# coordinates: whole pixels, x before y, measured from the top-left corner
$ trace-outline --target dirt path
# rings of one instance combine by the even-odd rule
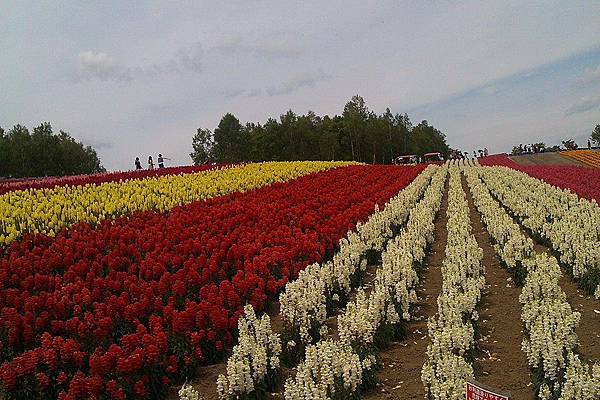
[[[542,153],[526,155],[514,156],[509,156],[510,159],[523,166],[542,166],[561,165],[582,166],[586,166],[585,164],[574,159],[562,156],[556,152],[552,152],[550,153]]]
[[[408,336],[404,341],[393,343],[379,354],[382,367],[378,374],[379,383],[376,387],[363,395],[364,399],[422,399],[426,395],[421,380],[421,369],[425,361],[427,346],[429,342],[427,331],[427,318],[435,315],[437,311],[437,298],[440,292],[442,281],[440,268],[445,257],[444,251],[447,243],[447,232],[446,228],[447,218],[446,212],[448,203],[446,183],[440,209],[435,222],[434,241],[429,252],[424,261],[425,266],[421,278],[421,283],[417,291],[418,299],[414,315],[417,319],[408,323]]]
[[[463,176],[462,183],[469,203],[472,228],[477,241],[484,254],[483,263],[485,267],[485,274],[486,286],[482,292],[482,299],[479,309],[480,316],[479,325],[481,338],[478,343],[480,351],[474,364],[475,377],[478,381],[499,389],[511,392],[514,400],[534,399],[534,395],[530,385],[529,369],[525,355],[520,348],[523,338],[522,324],[520,319],[521,307],[518,298],[521,290],[514,285],[507,270],[502,268],[491,243],[490,237],[473,202],[471,194]]]

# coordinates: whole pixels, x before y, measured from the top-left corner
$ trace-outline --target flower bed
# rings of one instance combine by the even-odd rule
[[[8,398],[95,398],[106,392],[110,398],[157,398],[166,383],[192,375],[197,365],[217,358],[224,347],[233,343],[232,335],[244,305],[248,303],[258,310],[304,267],[332,253],[341,237],[371,213],[375,204],[381,205],[409,183],[422,171],[423,167],[351,166],[308,176],[245,193],[234,193],[226,196],[175,208],[169,214],[135,213],[129,217],[100,223],[96,228],[81,223],[53,238],[36,236],[11,244],[0,262],[0,332],[1,342],[0,355],[5,362],[0,368],[2,388]]]
[[[522,305],[521,318],[523,322],[525,335],[522,345],[532,372],[531,376],[537,398],[542,399],[570,399],[591,400],[596,398],[600,392],[600,364],[596,363],[591,368],[582,362],[576,352],[577,344],[576,328],[579,322],[579,313],[572,310],[559,284],[561,271],[555,258],[543,253],[537,254],[533,252],[529,241],[520,233],[519,228],[497,201],[493,199],[489,191],[479,177],[486,172],[487,168],[468,168],[467,179],[477,208],[480,212],[490,234],[497,243],[513,243],[512,247],[513,251],[505,251],[502,245],[494,246],[504,265],[511,269],[518,268],[524,271],[522,275],[524,284],[519,300]]]
[[[524,172],[533,177],[543,180],[549,184],[563,189],[567,189],[584,198],[590,200],[600,201],[600,169],[582,167],[578,166],[524,166],[520,165],[508,158],[507,154],[499,154],[478,159],[480,164],[486,166],[505,166],[520,171]]]
[[[117,218],[138,211],[148,211],[165,212],[176,206],[206,199],[238,191],[248,190],[278,182],[282,182],[311,173],[347,165],[343,162],[273,162],[275,163],[254,164],[198,173],[167,176],[120,182],[111,182],[98,185],[91,184],[80,186],[61,186],[50,189],[30,190],[11,192],[0,197],[0,245],[7,244],[29,233],[53,235],[78,222],[85,222],[95,224],[105,219]]]
[[[484,269],[481,263],[483,253],[472,232],[468,204],[461,183],[461,166],[452,165],[450,169],[447,216],[448,243],[445,250],[445,258],[441,267],[442,277],[442,290],[437,300],[438,312],[435,317],[428,319],[428,329],[431,342],[427,347],[427,358],[422,370],[421,376],[428,398],[439,400],[464,398],[464,389],[467,379],[473,376],[473,363],[475,346],[475,331],[478,318],[477,308],[485,282],[483,275]]]
[[[375,369],[375,355],[378,349],[376,337],[387,336],[388,341],[394,335],[394,331],[402,328],[402,320],[409,318],[409,304],[416,300],[414,289],[418,279],[415,267],[423,261],[426,246],[433,240],[432,234],[434,229],[433,221],[440,206],[447,169],[443,167],[436,172],[421,201],[412,209],[406,226],[387,246],[382,254],[382,265],[377,269],[374,288],[369,295],[360,289],[355,301],[349,303],[346,309],[338,318],[340,340],[321,339],[317,344],[308,346],[305,358],[298,367],[297,375],[288,379],[285,385],[285,398],[292,400],[307,400],[315,398],[329,398],[342,399],[358,397],[359,392]],[[321,371],[319,357],[335,357],[353,361],[347,365],[353,371],[332,367],[325,373],[311,373],[311,371]],[[329,397],[317,397],[323,393]]]
[[[191,166],[171,167],[149,170],[119,171],[115,172],[86,175],[76,175],[60,177],[29,178],[23,179],[8,180],[0,183],[0,195],[14,191],[25,190],[50,189],[63,186],[79,186],[91,184],[96,185],[109,182],[120,182],[128,180],[137,180],[147,178],[174,175],[196,173],[211,169],[225,167],[225,165],[218,165],[205,165]]]
[[[555,188],[537,179],[511,169],[498,167],[487,167],[482,169],[480,175],[492,193],[538,240],[548,243],[556,252],[571,274],[588,293],[595,293],[600,298],[600,242],[600,208],[596,203],[581,199],[569,192]]]

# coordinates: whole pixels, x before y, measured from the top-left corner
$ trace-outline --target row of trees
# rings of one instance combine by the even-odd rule
[[[244,125],[232,114],[226,113],[214,131],[200,127],[192,141],[193,151],[190,155],[195,164],[214,162],[222,163],[252,161],[312,160],[352,160],[370,163],[389,163],[400,154],[412,154],[421,155],[428,152],[440,152],[447,156],[449,149],[444,134],[424,121],[414,127],[407,114],[393,114],[388,108],[382,115],[378,115],[367,107],[363,98],[356,95],[345,105],[342,115],[328,116],[319,116],[311,111],[304,115],[298,115],[291,110],[280,116],[279,120],[271,118],[263,125],[256,123],[248,123]]]
[[[0,177],[27,177],[58,176],[95,173],[105,171],[94,149],[79,142],[62,130],[55,134],[49,122],[45,122],[30,131],[23,125],[16,125],[6,132],[0,126]]]

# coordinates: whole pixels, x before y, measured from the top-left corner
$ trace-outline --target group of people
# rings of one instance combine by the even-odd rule
[[[452,159],[468,159],[470,153],[466,151],[464,152],[463,152],[459,150],[451,150],[449,154],[449,158]],[[487,148],[482,149],[474,150],[473,151],[473,159],[477,158],[486,157],[490,154]]]
[[[521,154],[532,154],[541,153],[545,151],[545,147],[540,146],[535,144],[527,144],[525,145],[521,144],[520,143],[519,148]]]
[[[159,152],[157,161],[158,163],[158,168],[164,168],[164,160],[171,160],[168,158],[164,157]],[[148,156],[148,169],[151,170],[155,168],[154,166],[154,162],[152,156]],[[142,166],[139,157],[136,157],[135,162],[135,169],[137,170],[141,170]]]

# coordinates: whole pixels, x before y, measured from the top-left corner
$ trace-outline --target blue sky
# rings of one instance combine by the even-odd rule
[[[450,145],[467,150],[487,146],[492,152],[509,151],[513,144],[543,141],[552,144],[569,137],[582,143],[600,119],[600,3],[591,1],[497,2],[310,1],[290,2],[252,0],[219,2],[108,1],[97,3],[66,1],[3,1],[0,5],[0,126],[7,128],[19,122],[31,127],[45,121],[96,147],[107,169],[130,169],[134,157],[162,152],[178,164],[188,164],[192,136],[198,126],[214,128],[223,114],[231,111],[243,121],[263,121],[291,109],[302,114],[311,109],[319,114],[338,114],[353,94],[361,94],[371,108],[380,113],[388,106],[395,112],[407,112],[415,123],[425,118],[446,133]]]

